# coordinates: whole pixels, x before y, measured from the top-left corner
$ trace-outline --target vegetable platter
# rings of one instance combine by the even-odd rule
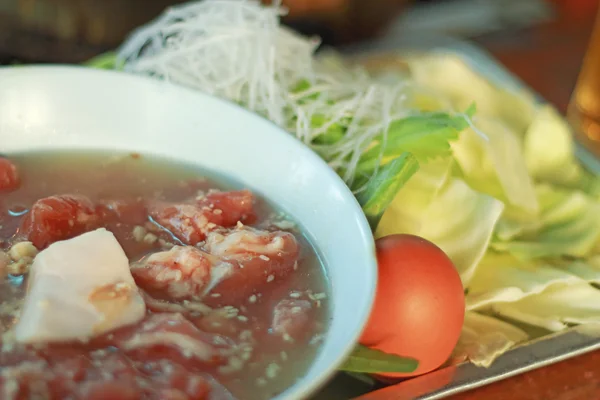
[[[434,372],[367,393],[367,385],[358,386],[356,400],[398,400],[411,399],[428,400],[439,399],[485,385],[593,351],[600,349],[600,330],[593,324],[579,326],[575,326],[553,333],[541,330],[533,333],[532,337],[522,342],[498,357],[487,367],[465,362],[449,365]],[[383,40],[378,42],[351,48],[346,51],[347,56],[381,74],[405,67],[403,56],[407,54],[434,54],[442,58],[458,59],[483,78],[494,85],[515,92],[525,92],[535,97],[538,104],[542,107],[547,103],[500,64],[484,50],[469,43],[445,37],[427,37],[416,40]],[[586,169],[595,174],[600,174],[600,161],[580,143],[573,143],[574,147],[573,151]]]

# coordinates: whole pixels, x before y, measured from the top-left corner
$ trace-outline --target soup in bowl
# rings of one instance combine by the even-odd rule
[[[29,67],[0,70],[0,334],[0,391],[3,399],[39,398],[58,399],[304,399],[316,390],[337,368],[355,345],[370,310],[376,279],[373,239],[360,208],[348,188],[322,160],[290,135],[260,117],[224,101],[166,83],[119,73],[67,67]]]

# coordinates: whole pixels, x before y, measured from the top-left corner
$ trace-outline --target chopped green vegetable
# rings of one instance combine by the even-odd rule
[[[340,370],[351,372],[370,373],[409,373],[415,371],[418,366],[418,361],[413,359],[386,353],[360,345],[358,345],[346,361],[340,368]]]
[[[385,141],[381,135],[376,138],[373,146],[363,154],[357,168],[358,173],[368,173],[387,161],[396,157],[405,152],[410,152],[421,161],[451,154],[450,141],[457,139],[460,132],[468,126],[463,116],[456,117],[445,113],[427,113],[422,115],[416,115],[392,122],[388,130]]]
[[[299,96],[299,101],[303,103],[310,101],[314,101],[318,99],[320,92],[312,92],[313,85],[307,80],[303,79],[296,86],[291,89],[291,93],[295,94]]]
[[[470,118],[473,118],[475,115],[477,110],[477,106],[475,102],[472,102],[466,110],[464,114]]]
[[[343,139],[347,128],[350,122],[350,118],[346,118],[341,120],[338,122],[329,125],[324,133],[318,136],[313,140],[313,144],[318,144],[331,145],[336,143]],[[318,114],[314,114],[311,120],[311,125],[315,128],[320,128],[326,125],[328,122],[325,116]]]
[[[82,65],[94,68],[111,70],[109,69],[121,69],[122,65],[117,65],[117,54],[113,52],[109,52],[101,54],[86,62]]]
[[[396,196],[398,192],[411,177],[417,172],[419,165],[414,156],[408,153],[404,153],[381,168],[381,169],[368,183],[364,191],[357,195],[358,200],[373,230],[375,230],[384,212]]]

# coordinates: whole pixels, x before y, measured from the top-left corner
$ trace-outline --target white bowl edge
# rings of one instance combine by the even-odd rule
[[[229,102],[192,90],[156,80],[117,72],[65,66],[28,66],[15,68],[0,68],[0,153],[53,149],[125,150],[170,157],[223,173],[256,190],[287,211],[305,227],[324,259],[332,285],[333,310],[330,328],[319,354],[308,372],[275,399],[304,399],[321,387],[347,357],[355,344],[369,315],[374,299],[377,275],[374,245],[370,229],[354,196],[339,177],[310,149],[272,123]],[[226,145],[230,139],[235,139],[237,146]]]

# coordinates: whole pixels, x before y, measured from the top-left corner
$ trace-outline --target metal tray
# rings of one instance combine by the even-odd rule
[[[351,382],[349,377],[337,376],[314,400],[328,400],[353,398],[357,400],[430,400],[439,399],[482,386],[595,350],[600,349],[600,328],[576,327],[562,332],[545,336],[523,344],[512,349],[498,358],[489,368],[478,367],[470,363],[465,363],[441,369],[431,373],[382,388],[372,382]],[[415,40],[399,40],[395,38],[385,38],[379,41],[342,49],[342,53],[353,58],[365,59],[372,56],[391,55],[397,54],[400,60],[402,54],[426,51],[433,52],[452,53],[459,56],[475,70],[495,84],[505,88],[530,89],[483,50],[469,43],[445,37],[422,37]],[[600,175],[600,161],[582,146],[578,145],[577,156],[588,169]],[[542,98],[538,96],[539,102],[545,102]]]

